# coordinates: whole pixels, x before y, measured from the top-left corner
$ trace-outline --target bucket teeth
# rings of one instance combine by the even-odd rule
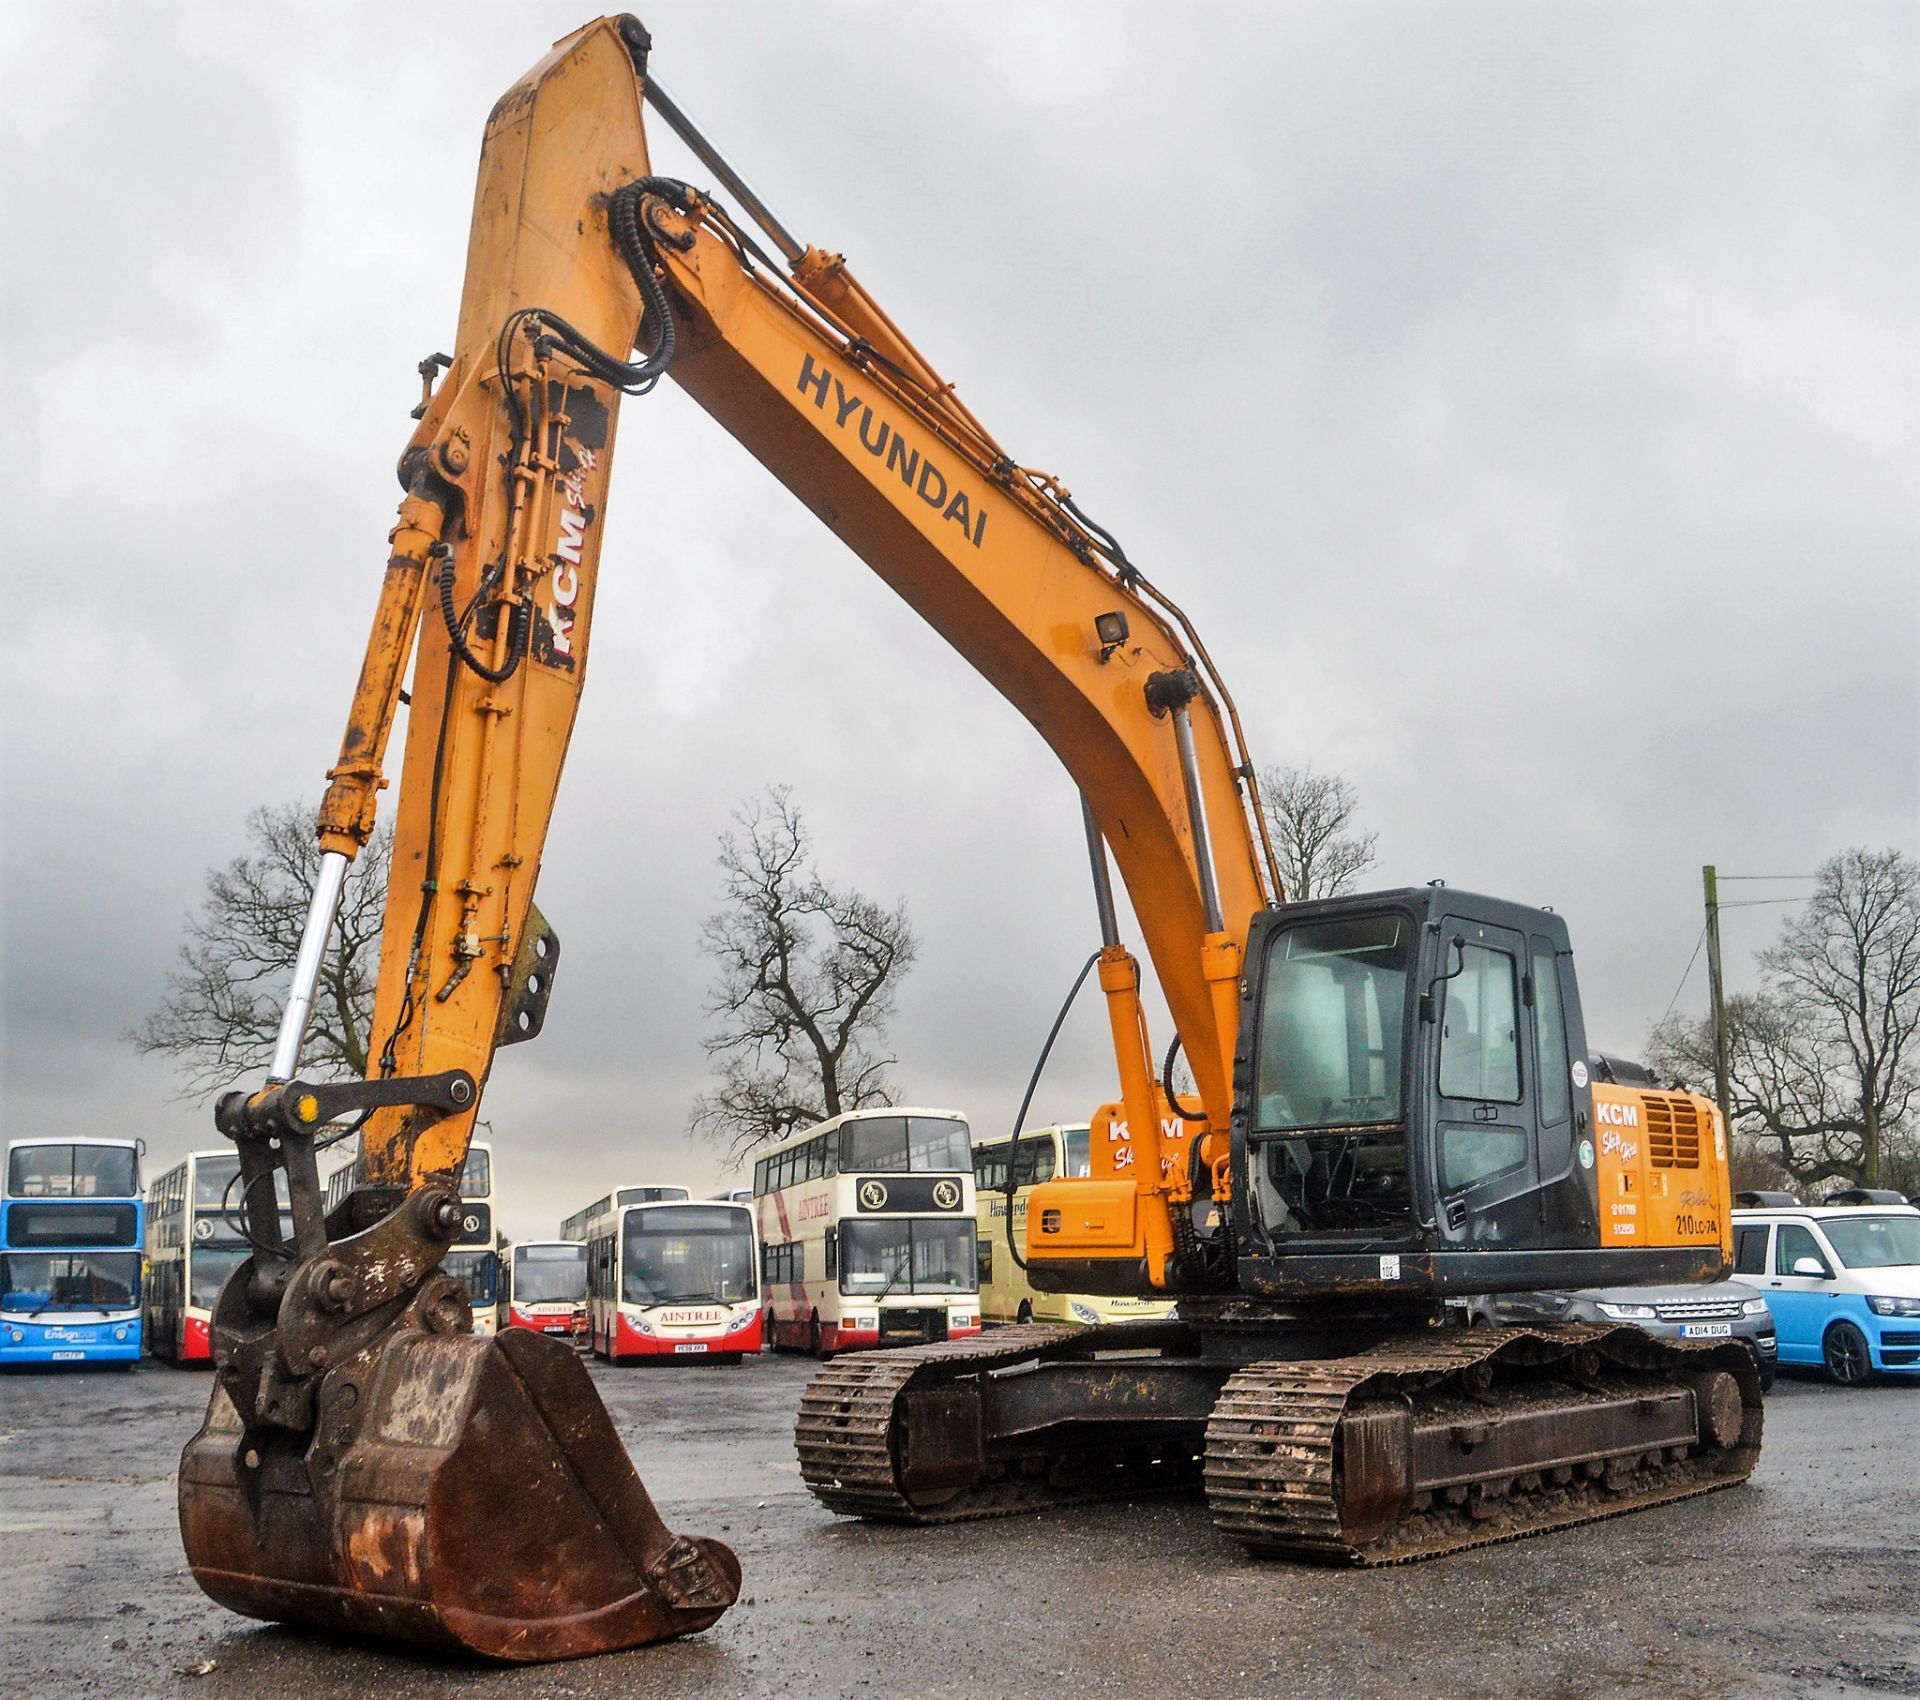
[[[401,1329],[323,1379],[319,1403],[331,1415],[318,1436],[246,1428],[224,1389],[215,1388],[205,1424],[183,1453],[179,1486],[180,1526],[194,1577],[214,1599],[240,1613],[521,1662],[574,1657],[632,1647],[708,1628],[737,1598],[741,1567],[730,1549],[715,1540],[673,1533],[659,1517],[586,1371],[568,1345],[520,1330],[486,1340]]]

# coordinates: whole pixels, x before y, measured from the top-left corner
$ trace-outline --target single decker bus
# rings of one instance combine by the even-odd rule
[[[148,1259],[145,1308],[148,1350],[178,1365],[211,1365],[210,1321],[220,1289],[232,1272],[251,1255],[241,1195],[239,1157],[232,1145],[219,1149],[193,1152],[150,1184],[147,1195]],[[284,1170],[274,1170],[283,1237],[292,1239],[292,1226]]]
[[[511,1246],[506,1254],[502,1326],[573,1337],[587,1333],[587,1247],[583,1242],[560,1240],[519,1242]]]
[[[974,1176],[967,1120],[952,1111],[888,1108],[849,1112],[794,1134],[756,1160],[753,1183],[774,1344],[823,1356],[846,1350],[938,1341],[980,1332]]]
[[[1013,1175],[1012,1221],[1014,1246],[1025,1248],[1028,1199],[1034,1187],[1055,1177],[1084,1178],[1092,1173],[1092,1127],[1088,1124],[1048,1126],[1023,1132],[1017,1142],[1008,1137],[975,1141],[972,1154],[978,1201],[978,1273],[981,1317],[989,1325],[1041,1322],[1088,1325],[1129,1320],[1164,1319],[1174,1312],[1173,1302],[1140,1297],[1040,1292],[1031,1286],[1008,1241],[1008,1167],[1011,1160]]]
[[[141,1304],[144,1219],[138,1141],[76,1138],[31,1138],[8,1142],[0,1201],[0,1364],[111,1364],[132,1368],[142,1351]]]
[[[620,1203],[621,1198],[652,1189],[622,1188],[568,1219],[562,1237],[581,1237],[586,1242],[590,1340],[593,1351],[612,1363],[699,1359],[738,1364],[743,1355],[760,1351],[762,1327],[758,1249],[750,1209],[733,1203],[666,1199]]]

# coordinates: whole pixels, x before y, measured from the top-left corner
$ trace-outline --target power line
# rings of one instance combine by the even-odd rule
[[[1721,874],[1716,877],[1721,881],[1750,881],[1765,882],[1810,881],[1818,879],[1819,875],[1790,875],[1784,876],[1732,875]]]
[[[1737,907],[1745,907],[1790,904],[1799,904],[1804,901],[1797,897],[1769,899],[1741,900],[1719,903],[1718,907],[1722,909]]]
[[[1686,968],[1665,1011],[1659,1021],[1663,1023],[1675,1007],[1696,962],[1707,935],[1707,928],[1704,924]]]

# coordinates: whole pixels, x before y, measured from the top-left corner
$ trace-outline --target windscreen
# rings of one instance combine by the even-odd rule
[[[972,1220],[949,1221],[898,1217],[842,1221],[838,1242],[840,1286],[842,1293],[879,1296],[891,1293],[969,1293],[978,1290],[976,1226]]]
[[[532,1245],[513,1248],[513,1300],[525,1305],[579,1302],[585,1298],[587,1287],[587,1254],[584,1245]]]
[[[972,1163],[968,1125],[962,1118],[885,1116],[865,1118],[842,1124],[840,1166],[841,1172],[908,1172],[971,1171]]]
[[[741,1303],[755,1299],[754,1240],[748,1212],[736,1206],[687,1204],[628,1209],[623,1217],[621,1302],[635,1306],[683,1302]]]
[[[38,1254],[13,1252],[0,1255],[0,1311],[33,1315],[49,1312],[90,1311],[121,1311],[137,1307],[140,1299],[140,1255],[135,1252],[77,1252]]]
[[[1256,1070],[1256,1126],[1261,1129],[1285,1129],[1397,1122],[1402,1116],[1402,1051],[1414,928],[1405,917],[1379,915],[1297,925],[1272,938],[1266,958]]]
[[[491,1251],[457,1251],[448,1252],[444,1260],[445,1272],[461,1282],[472,1305],[478,1308],[497,1304],[497,1256]]]
[[[227,1206],[238,1220],[243,1193],[238,1180],[239,1166],[237,1155],[196,1159],[194,1174],[194,1204],[196,1209],[213,1211]],[[277,1200],[284,1209],[288,1202],[286,1171],[275,1169],[274,1176]]]
[[[465,1157],[458,1189],[463,1200],[485,1199],[490,1196],[491,1188],[490,1151],[470,1145]]]
[[[251,1254],[247,1248],[220,1247],[204,1249],[196,1247],[189,1258],[190,1279],[187,1303],[193,1308],[211,1311],[226,1280]]]
[[[7,1195],[18,1198],[131,1198],[138,1192],[137,1153],[131,1146],[68,1144],[17,1146],[8,1154]]]
[[[1920,1266],[1920,1216],[1889,1215],[1825,1219],[1821,1224],[1836,1253],[1848,1269]]]

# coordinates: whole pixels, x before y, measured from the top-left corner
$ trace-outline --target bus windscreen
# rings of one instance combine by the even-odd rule
[[[631,1305],[696,1302],[742,1303],[756,1297],[752,1233],[746,1213],[733,1206],[668,1206],[628,1209],[622,1226],[622,1302]]]
[[[972,1220],[952,1221],[906,1218],[877,1218],[841,1223],[838,1250],[841,1291],[848,1294],[915,1293],[963,1293],[977,1290],[976,1228]]]
[[[130,1198],[137,1193],[137,1153],[131,1147],[76,1144],[18,1145],[8,1154],[7,1193],[13,1198]]]
[[[971,1146],[967,1123],[949,1118],[888,1116],[864,1117],[844,1124],[841,1129],[841,1172],[925,1172],[970,1170],[972,1166]]]
[[[513,1298],[516,1303],[528,1305],[579,1302],[585,1298],[587,1287],[586,1247],[554,1245],[514,1248]]]
[[[0,1311],[33,1316],[52,1311],[119,1311],[139,1306],[141,1256],[135,1252],[69,1252],[45,1254],[0,1252]]]

